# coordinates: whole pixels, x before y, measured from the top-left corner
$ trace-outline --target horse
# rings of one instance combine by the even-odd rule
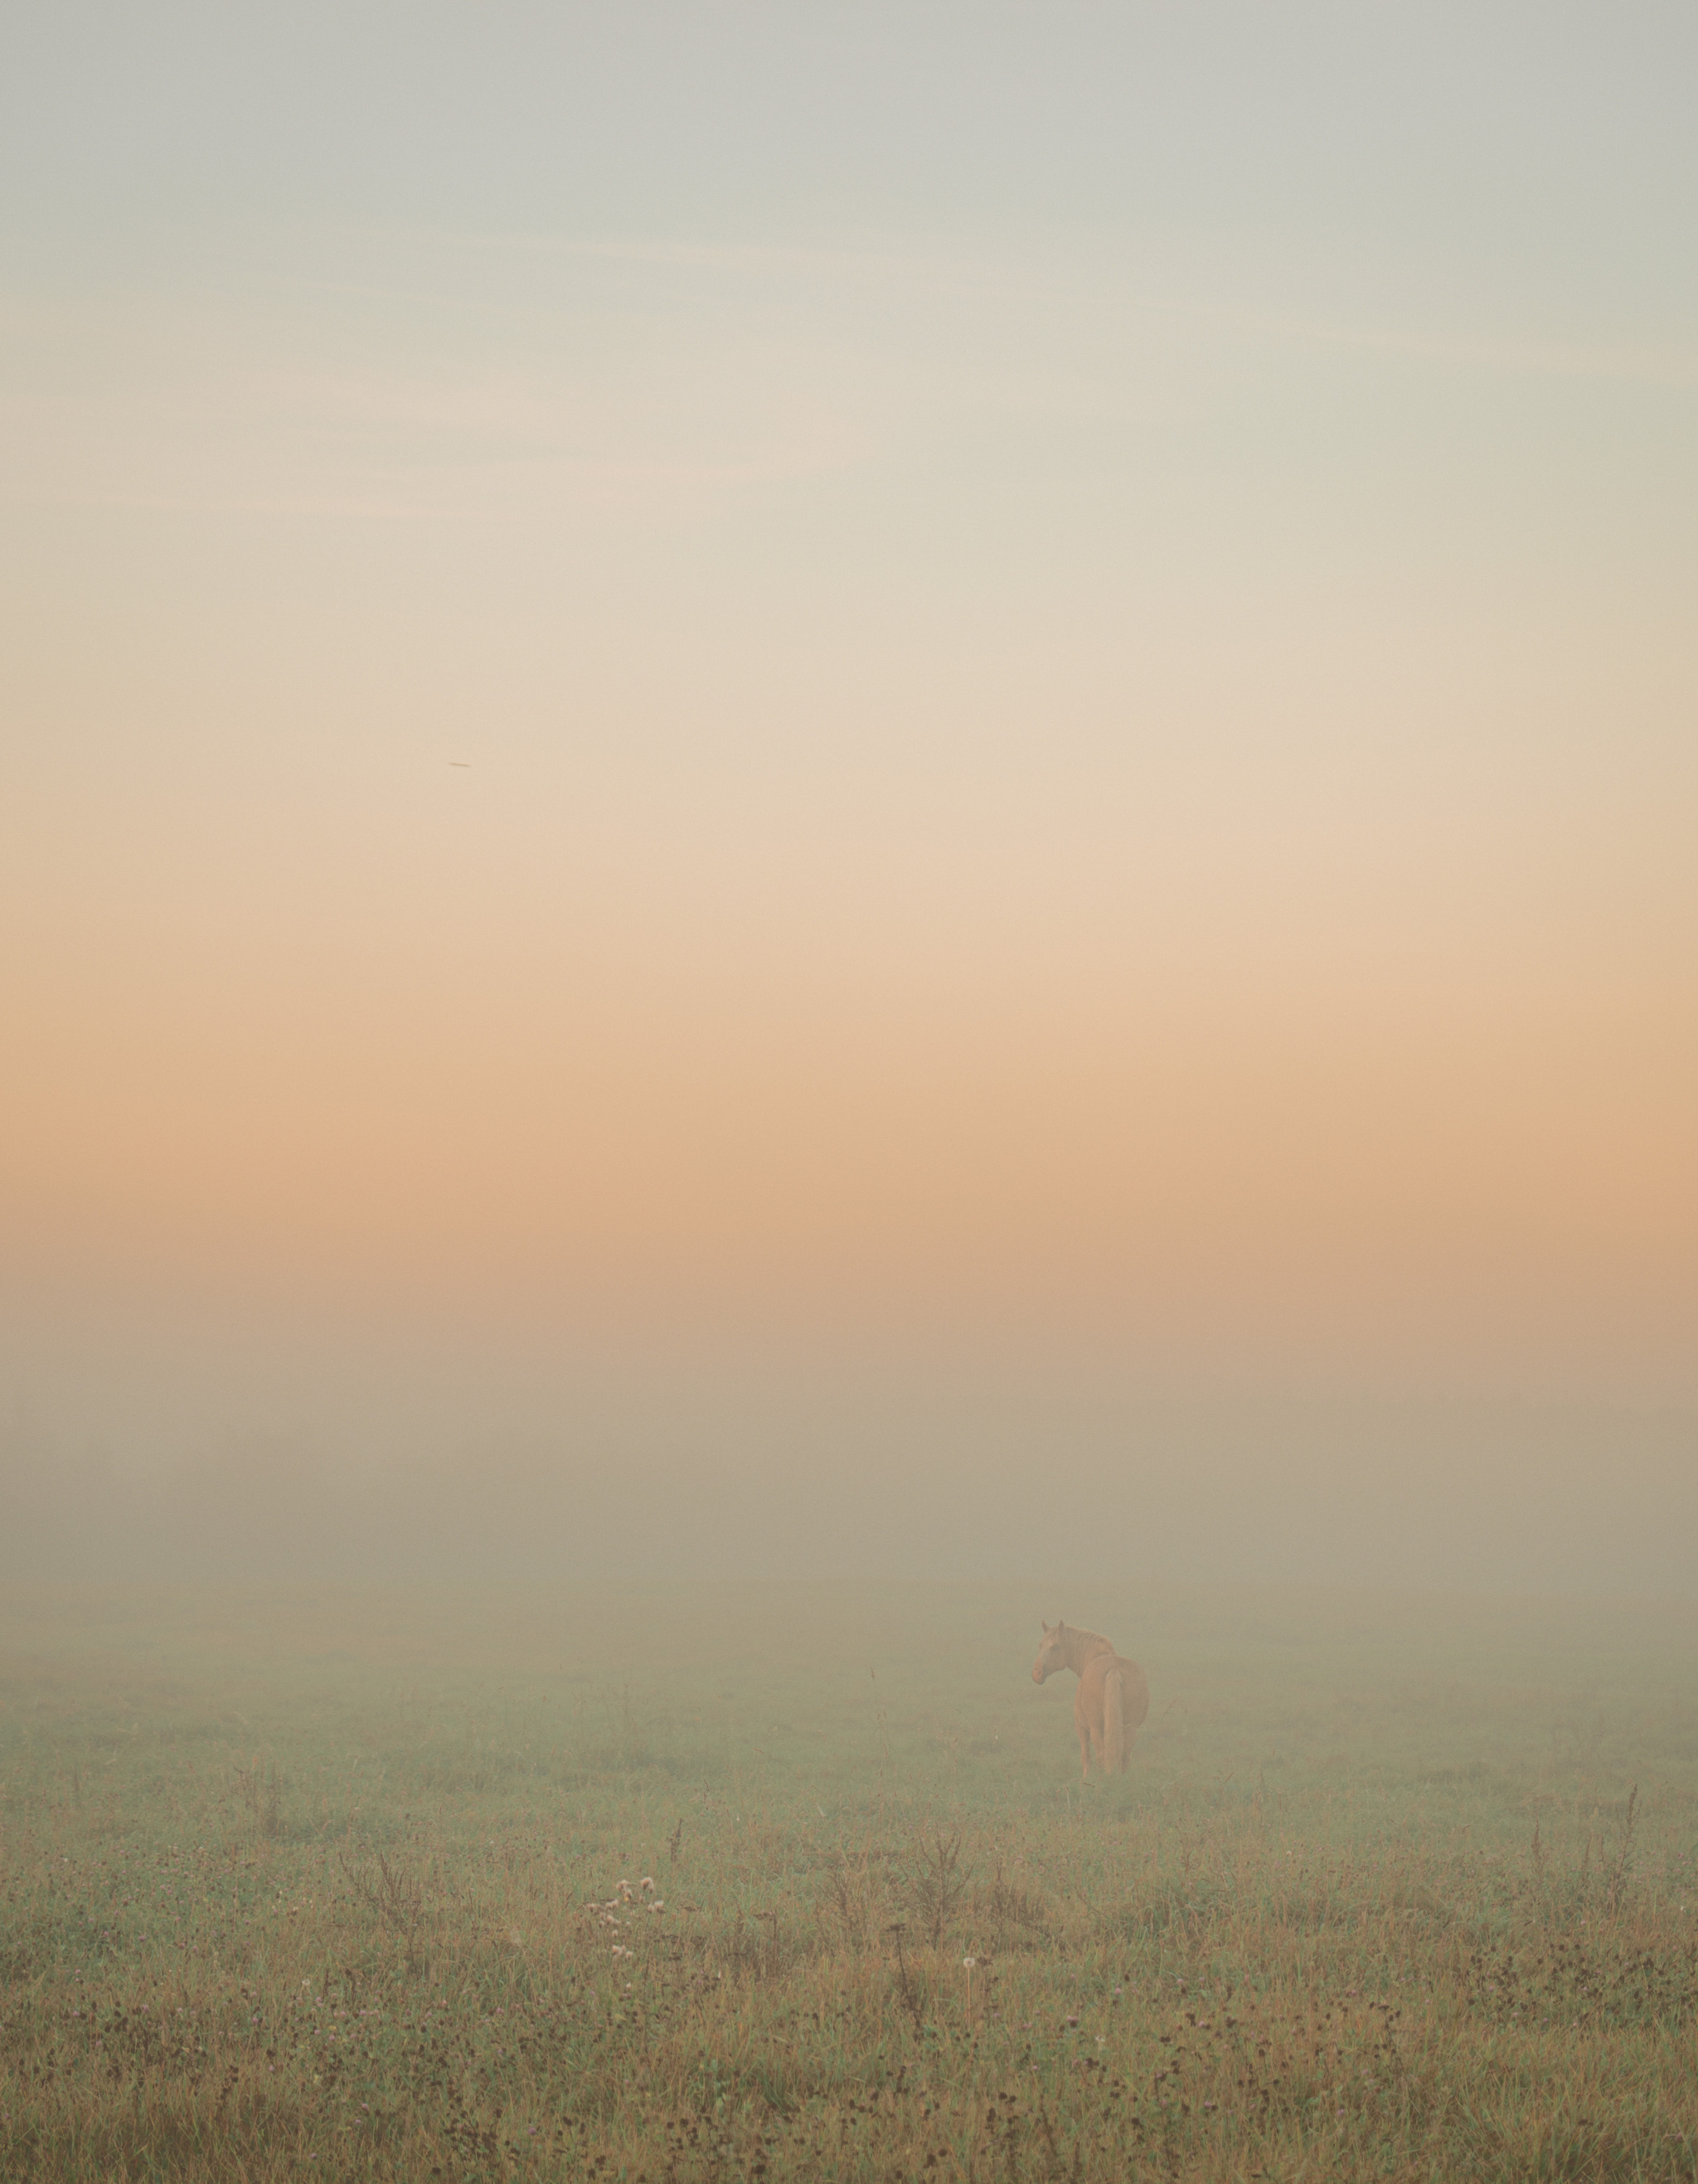
[[[1137,1730],[1149,1713],[1148,1683],[1140,1664],[1118,1655],[1108,1638],[1059,1623],[1052,1629],[1048,1624],[1032,1671],[1033,1680],[1041,1685],[1050,1674],[1066,1668],[1079,1677],[1073,1713],[1080,1742],[1083,1781],[1088,1782],[1094,1748],[1104,1773],[1125,1770]]]

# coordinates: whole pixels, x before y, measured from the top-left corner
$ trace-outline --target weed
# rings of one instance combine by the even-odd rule
[[[866,1666],[878,1596],[815,1604],[801,1654],[793,1616],[704,1596],[644,1615],[611,1680],[592,1674],[606,1607],[387,1599],[216,1608],[202,1595],[109,1608],[109,1658],[88,1651],[80,1602],[0,1603],[0,2174],[38,2184],[359,2176],[377,2184],[556,2184],[967,2177],[1043,2184],[1155,2175],[1216,2184],[1233,2176],[1690,2178],[1698,2089],[1680,2064],[1698,2026],[1698,1738],[1678,1620],[1598,1671],[1579,1616],[1540,1635],[1415,1613],[1394,1634],[1328,1629],[1322,1607],[1229,1643],[1231,1602],[1186,1609],[1198,1639],[1138,1645],[1170,1702],[1112,1791],[1078,1792],[1066,1710],[1030,1685],[999,1595],[914,1596],[906,1657]],[[1550,1713],[1611,1724],[1553,1747]],[[384,1663],[398,1645],[413,1653],[404,1700]]]

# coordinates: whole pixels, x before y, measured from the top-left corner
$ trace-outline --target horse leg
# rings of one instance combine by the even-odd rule
[[[1075,1695],[1073,1709],[1076,1729],[1079,1740],[1081,1755],[1082,1782],[1088,1782],[1090,1775],[1090,1756],[1093,1735],[1091,1715],[1091,1691],[1085,1678],[1082,1674]]]
[[[1141,1667],[1132,1663],[1125,1672],[1125,1713],[1122,1772],[1126,1771],[1138,1730],[1146,1719],[1149,1709],[1149,1697],[1147,1680]]]

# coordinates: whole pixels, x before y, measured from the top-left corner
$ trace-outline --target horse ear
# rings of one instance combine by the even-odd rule
[[[1049,1626],[1047,1622],[1040,1618],[1041,1627],[1044,1631],[1047,1633],[1049,1630]]]

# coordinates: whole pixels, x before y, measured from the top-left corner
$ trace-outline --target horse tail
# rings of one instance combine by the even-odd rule
[[[1104,1718],[1103,1763],[1105,1774],[1123,1769],[1127,1755],[1122,1670],[1117,1664],[1108,1669],[1104,1683]]]

